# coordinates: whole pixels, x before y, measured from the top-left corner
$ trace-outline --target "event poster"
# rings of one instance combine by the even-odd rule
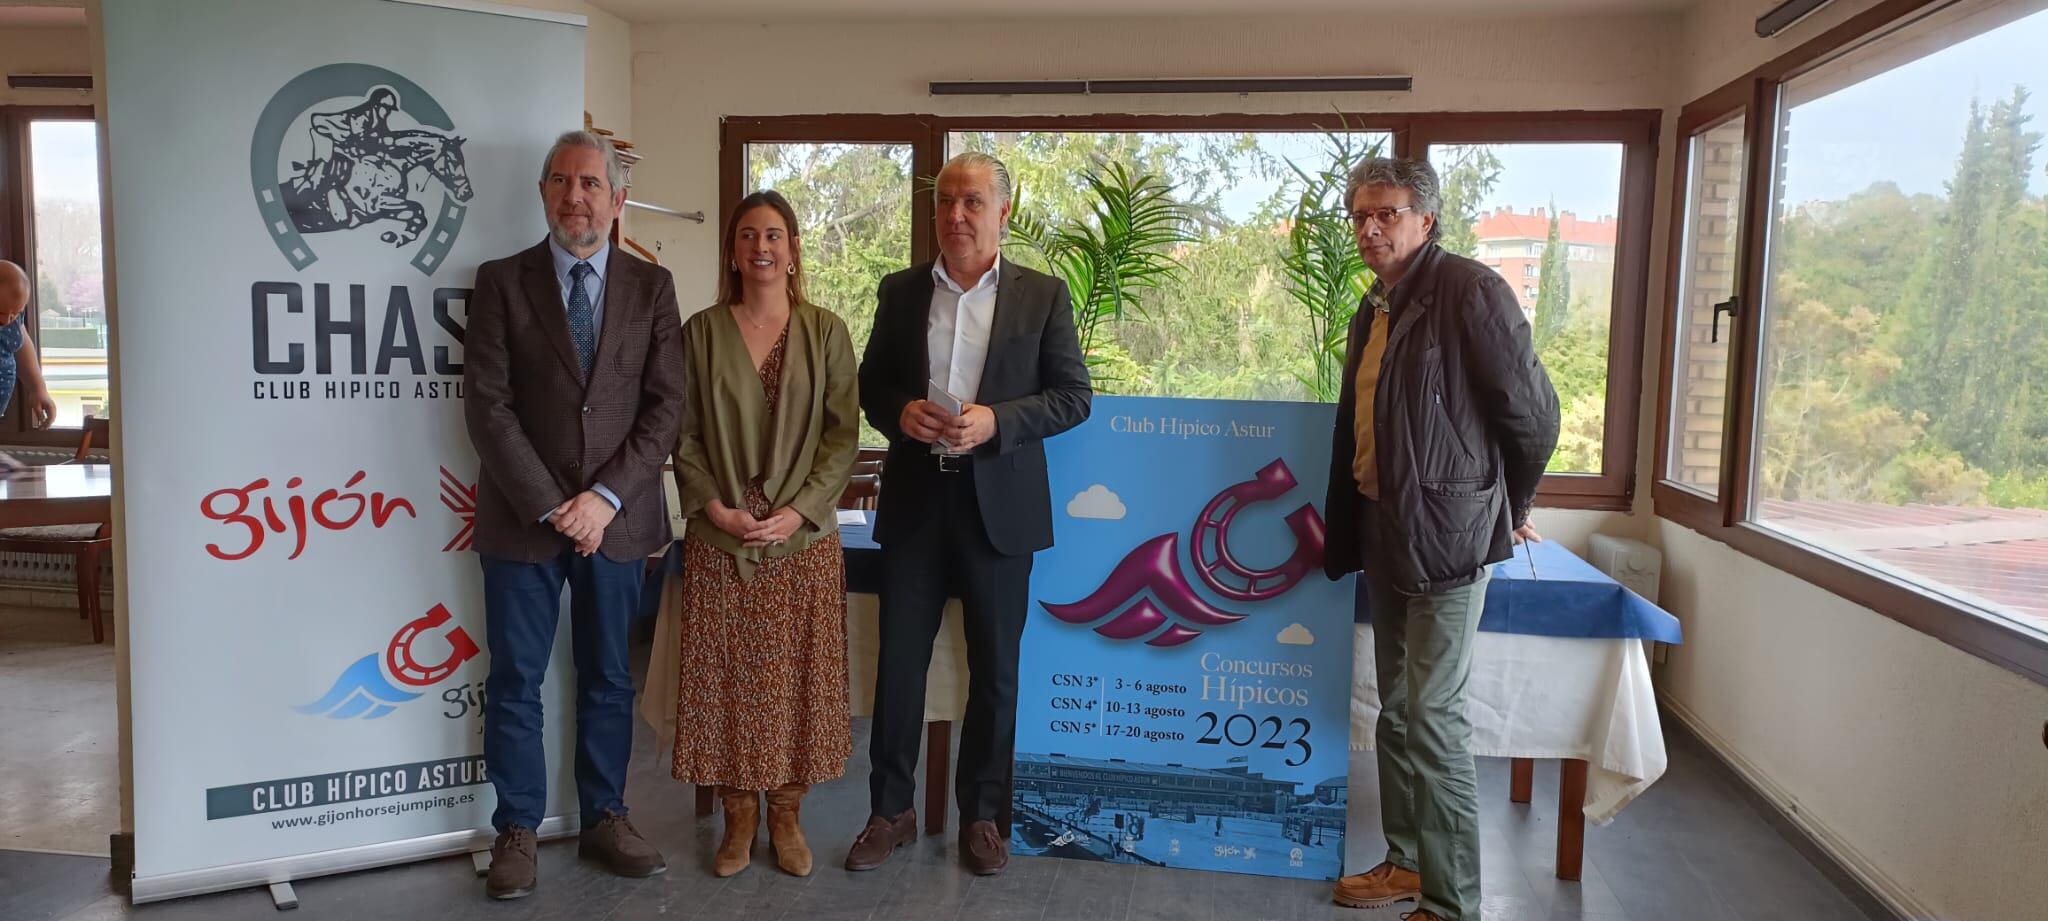
[[[1097,396],[1086,424],[1047,443],[1057,544],[1037,556],[1021,665],[1011,846],[1015,853],[1318,879],[1340,876],[1344,850],[1353,593],[1350,582],[1332,583],[1323,574],[1324,523],[1319,513],[1328,476],[1332,406],[1313,404]]]
[[[481,759],[485,639],[480,570],[470,542],[477,467],[462,418],[463,331],[476,266],[532,246],[546,234],[537,189],[541,158],[555,135],[583,124],[583,29],[569,23],[372,0],[104,0],[103,15],[118,305],[116,398],[122,431],[137,902],[486,847],[494,799]],[[552,796],[544,835],[574,826],[567,629],[561,629],[545,702]]]

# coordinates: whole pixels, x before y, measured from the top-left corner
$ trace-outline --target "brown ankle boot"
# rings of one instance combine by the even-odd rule
[[[801,801],[808,789],[806,784],[791,783],[766,792],[770,840],[779,867],[787,873],[798,876],[808,876],[812,870],[813,858],[799,823],[799,812]]]
[[[722,800],[724,816],[724,834],[716,853],[714,871],[718,877],[730,877],[745,869],[750,863],[751,851],[757,835],[760,795],[758,791],[744,790],[721,786],[719,792]]]

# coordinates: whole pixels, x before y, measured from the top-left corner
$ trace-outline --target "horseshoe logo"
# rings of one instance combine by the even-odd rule
[[[446,624],[453,616],[445,606],[437,603],[430,611],[400,628],[393,636],[386,650],[385,663],[391,675],[401,683],[418,687],[432,685],[448,677],[463,663],[479,654],[480,650],[462,627],[455,627],[444,635],[451,648],[449,655],[438,664],[422,665],[412,657],[411,645],[428,631]]]
[[[1191,554],[1197,574],[1210,589],[1230,600],[1244,602],[1265,600],[1284,594],[1321,565],[1325,543],[1325,524],[1312,506],[1304,503],[1284,519],[1297,544],[1292,555],[1277,567],[1257,571],[1242,564],[1230,551],[1226,533],[1234,517],[1248,506],[1280,498],[1299,484],[1283,460],[1277,459],[1257,472],[1254,478],[1224,490],[1207,504],[1193,526]]]
[[[1082,625],[1103,621],[1092,629],[1110,640],[1142,640],[1148,645],[1161,648],[1182,645],[1201,635],[1201,628],[1225,626],[1248,616],[1215,606],[1198,594],[1180,569],[1178,534],[1168,533],[1146,540],[1123,558],[1093,593],[1070,604],[1041,603],[1046,612],[1066,623]],[[1262,570],[1246,567],[1229,550],[1226,532],[1237,514],[1251,505],[1280,498],[1299,484],[1282,459],[1276,459],[1259,470],[1252,479],[1225,489],[1207,504],[1194,523],[1190,556],[1200,579],[1221,597],[1241,603],[1269,600],[1290,591],[1321,564],[1325,543],[1325,524],[1311,505],[1303,504],[1284,519],[1297,544],[1292,555],[1277,567]]]

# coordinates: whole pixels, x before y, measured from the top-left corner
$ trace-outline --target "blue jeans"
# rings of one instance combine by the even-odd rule
[[[559,620],[559,600],[565,582],[570,588],[573,659],[576,673],[576,780],[583,828],[590,828],[607,814],[626,814],[623,795],[632,742],[634,689],[628,659],[629,629],[638,609],[645,561],[611,561],[600,552],[586,558],[567,550],[552,560],[529,564],[482,556],[489,666],[484,715],[484,749],[487,772],[499,798],[491,823],[501,833],[513,824],[536,830],[546,812],[548,765],[543,744],[543,707],[540,694]]]

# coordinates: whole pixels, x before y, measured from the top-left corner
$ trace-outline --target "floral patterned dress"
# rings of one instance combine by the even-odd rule
[[[702,541],[686,536],[683,547],[677,732],[673,752],[673,777],[686,782],[762,791],[791,783],[813,784],[840,777],[851,752],[846,651],[844,567],[840,537],[834,533],[791,556],[762,562],[750,580],[741,580],[732,556]],[[788,333],[786,328],[759,371],[771,418],[776,410]],[[746,511],[763,519],[773,511],[758,479],[745,492]]]

